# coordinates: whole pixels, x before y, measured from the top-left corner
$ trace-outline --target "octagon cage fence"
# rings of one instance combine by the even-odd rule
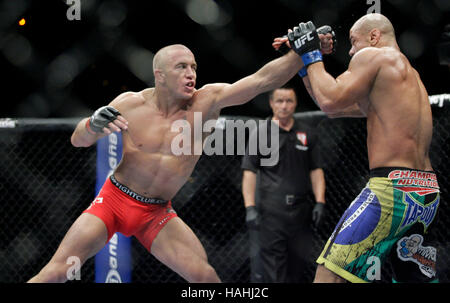
[[[81,212],[89,206],[95,196],[96,168],[96,147],[74,148],[70,142],[70,135],[79,119],[5,119],[0,119],[0,190],[1,194],[0,215],[0,282],[13,283],[26,281],[38,272],[49,261],[68,229]],[[245,211],[241,192],[242,172],[240,166],[242,155],[202,155],[192,175],[173,200],[173,205],[178,214],[193,230],[204,246],[211,264],[224,282],[247,283],[250,278],[250,268],[248,232],[245,223]],[[318,129],[327,187],[326,194],[327,203],[324,224],[315,231],[314,241],[304,245],[312,245],[310,265],[303,274],[313,281],[316,266],[315,261],[343,212],[366,184],[369,174],[367,155],[365,119],[344,118],[330,119],[320,112],[295,113],[296,117]],[[450,224],[450,211],[448,202],[450,182],[450,94],[431,96],[434,132],[430,150],[432,164],[437,174],[441,190],[441,204],[430,233],[438,252],[437,265],[439,282],[450,282],[450,246],[447,228]],[[153,257],[132,236],[131,241],[132,271],[131,282],[148,283],[185,283],[186,281]],[[82,268],[79,279],[70,283],[95,282],[94,258],[90,258]],[[381,268],[381,283],[389,283],[392,277],[388,263]],[[225,119],[259,119],[248,117],[221,117]],[[216,131],[225,131],[216,127]]]

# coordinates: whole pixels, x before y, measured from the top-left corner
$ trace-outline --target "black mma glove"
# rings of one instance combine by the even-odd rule
[[[312,217],[313,223],[316,228],[319,227],[320,224],[324,216],[324,209],[325,205],[324,203],[316,202],[312,212]]]
[[[317,34],[321,34],[325,35],[327,34],[331,34],[332,38],[332,43],[333,47],[332,49],[332,53],[335,53],[336,49],[337,41],[335,33],[332,28],[328,25],[324,25],[317,29]],[[284,43],[285,44],[282,44],[278,50],[281,54],[285,54],[290,50],[288,46]],[[298,73],[299,76],[303,78],[303,77],[307,76],[307,66],[305,65]],[[287,36],[288,35],[284,36],[287,37]]]
[[[335,53],[336,49],[337,41],[335,33],[331,27],[332,26],[326,25],[324,25],[317,29],[317,33],[320,34],[326,35],[327,34],[331,34],[333,43],[332,53]],[[289,52],[290,48],[285,44],[287,43],[283,43],[278,49],[277,51],[283,55]],[[286,35],[282,37],[289,37]]]
[[[290,44],[292,48],[302,59],[305,67],[316,62],[322,61],[322,55],[320,51],[320,39],[314,25],[310,20],[306,23],[300,23],[298,27],[294,27],[293,31],[288,33],[288,37]]]
[[[331,37],[333,44],[332,53],[335,53],[336,49],[337,41],[335,33],[331,27],[332,26],[324,25],[317,29],[317,33],[320,34],[326,35],[327,34],[331,34],[332,38]]]
[[[331,34],[332,38],[332,43],[333,47],[332,48],[331,53],[335,53],[336,49],[336,46],[337,42],[335,33],[332,29],[331,26],[325,25],[317,29],[317,33],[322,35]],[[306,65],[298,72],[299,76],[303,78],[303,77],[307,76],[307,67]],[[322,49],[322,44],[321,47]]]
[[[113,121],[116,120],[117,116],[121,113],[114,108],[110,106],[103,106],[95,111],[94,113],[86,123],[86,127],[93,132],[98,133],[103,133],[103,128],[108,128],[108,124]]]
[[[250,207],[246,207],[246,223],[248,228],[250,229],[254,229],[258,227],[259,225],[259,215],[257,209],[256,211],[256,206],[248,206]]]
[[[290,48],[285,44],[287,43],[283,43],[277,50],[281,55],[283,55],[287,54],[290,50]],[[284,35],[283,38],[287,37],[287,35]]]

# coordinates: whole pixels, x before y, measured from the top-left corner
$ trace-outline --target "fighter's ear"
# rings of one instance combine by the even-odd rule
[[[158,83],[164,83],[165,81],[165,76],[164,72],[160,69],[156,69],[154,70],[155,84]]]
[[[269,105],[273,112],[274,106],[274,102],[273,95],[271,96],[269,96]]]
[[[381,37],[381,31],[379,29],[375,28],[369,32],[370,45],[373,46],[377,45]]]

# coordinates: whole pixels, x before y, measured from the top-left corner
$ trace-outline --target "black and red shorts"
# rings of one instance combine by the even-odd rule
[[[150,252],[152,243],[161,229],[173,218],[178,216],[172,207],[171,201],[149,198],[139,195],[120,183],[111,175],[105,182],[102,188],[97,196],[91,204],[83,213],[88,213],[96,216],[102,220],[106,226],[108,233],[108,242],[115,232],[119,232],[128,237],[133,235],[141,242],[146,249]]]

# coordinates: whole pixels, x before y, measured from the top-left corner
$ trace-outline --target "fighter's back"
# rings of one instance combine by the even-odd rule
[[[370,168],[396,166],[406,167],[424,170],[432,170],[428,155],[428,151],[432,136],[432,115],[427,92],[417,72],[411,65],[406,57],[397,49],[390,47],[379,48],[379,70],[374,80],[372,88],[369,94],[369,108],[367,115],[368,138],[367,140]]]

